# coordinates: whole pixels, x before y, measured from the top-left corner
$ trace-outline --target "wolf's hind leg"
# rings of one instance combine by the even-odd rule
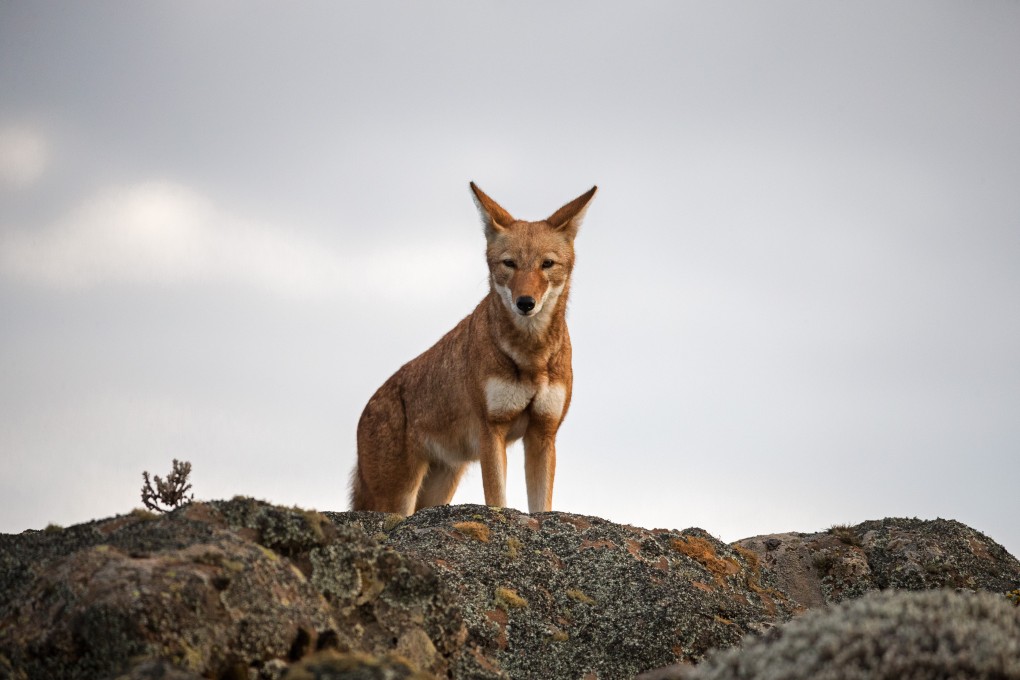
[[[466,468],[466,463],[452,465],[432,462],[429,467],[418,493],[415,510],[423,508],[447,504],[451,501],[461,478]]]
[[[362,414],[357,430],[358,460],[352,478],[352,509],[388,512],[409,515],[414,511],[419,488],[428,469],[428,462],[422,455],[407,449],[406,419],[398,388],[394,382],[388,381],[373,395]]]
[[[415,511],[415,500],[423,478],[426,474],[427,464],[422,462],[417,464],[390,468],[387,475],[381,478],[377,475],[365,474],[360,465],[355,468],[352,481],[351,509],[394,513],[407,516]],[[400,461],[407,463],[411,461]]]

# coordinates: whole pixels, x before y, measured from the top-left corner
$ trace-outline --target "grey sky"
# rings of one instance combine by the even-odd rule
[[[601,186],[581,233],[569,316],[575,349],[575,397],[560,436],[555,508],[646,526],[701,527],[728,540],[770,531],[812,530],[891,515],[959,518],[1020,554],[1020,303],[1020,4],[984,2],[480,3],[4,3],[0,13],[0,532],[123,513],[138,505],[142,469],[163,475],[174,457],[192,461],[196,495],[207,499],[242,494],[322,509],[345,509],[357,417],[376,386],[470,311],[486,290],[482,234],[466,183],[472,179],[516,216],[538,220],[595,183]],[[509,503],[525,508],[521,452],[511,452]],[[455,501],[482,502],[478,472],[465,478]]]

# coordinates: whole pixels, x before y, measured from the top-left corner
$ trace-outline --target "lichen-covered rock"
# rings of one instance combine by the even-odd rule
[[[194,504],[162,517],[139,513],[61,530],[0,537],[0,653],[18,673],[27,678],[98,678],[142,672],[131,666],[138,659],[158,659],[177,669],[211,677],[278,677],[290,662],[318,649],[382,653],[398,650],[424,670],[445,674],[451,662],[461,654],[466,632],[457,610],[428,566],[386,547],[354,525],[337,525],[319,513],[284,509],[244,498],[226,502]]]
[[[738,541],[734,545],[756,552],[766,566],[775,572],[780,587],[806,609],[856,598],[868,592],[887,589],[926,590],[948,587],[1004,593],[1020,585],[1020,563],[999,544],[972,528],[952,520],[884,519],[851,526],[840,526],[816,534],[790,533],[756,537]]]
[[[0,537],[0,677],[21,680],[56,677],[190,680],[200,677],[254,680],[326,678],[602,679],[629,678],[642,671],[681,662],[698,662],[714,649],[732,647],[751,634],[765,634],[800,610],[852,598],[875,589],[958,587],[1004,593],[1020,590],[1020,563],[990,539],[954,521],[883,520],[817,534],[788,534],[750,539],[728,546],[701,530],[645,530],[569,513],[527,514],[478,506],[432,507],[407,518],[370,512],[318,513],[238,498],[228,501],[190,504],[164,516],[141,512],[72,527]],[[661,678],[680,670],[659,670]]]
[[[563,513],[525,514],[511,509],[497,510],[479,506],[445,506],[421,511],[394,527],[387,536],[385,544],[435,566],[440,579],[457,597],[473,643],[488,653],[511,678],[625,678],[647,669],[681,660],[698,660],[710,649],[734,644],[750,631],[760,632],[789,617],[791,608],[753,552],[729,547],[700,530],[652,531],[615,524],[601,519]],[[473,677],[458,668],[457,677]]]
[[[357,650],[380,654],[396,651],[418,668],[445,675],[453,662],[482,674],[475,666],[482,655],[464,650],[467,633],[458,604],[451,598],[431,567],[420,560],[406,556],[380,542],[385,536],[383,529],[396,523],[381,513],[321,513],[296,509],[288,510],[246,499],[236,499],[230,503],[213,503],[232,526],[253,532],[251,538],[285,557],[297,566],[326,601],[331,615],[336,624],[327,645],[308,636],[303,651],[326,646],[345,651]]]
[[[983,534],[957,521],[940,519],[929,521],[914,519],[887,519],[865,522],[853,528],[860,537],[877,587],[915,590],[941,588],[961,588],[969,590],[983,590],[1002,593],[1020,585],[1020,562],[1000,545]]]
[[[751,680],[845,680],[857,678],[872,680],[1020,679],[1020,610],[999,594],[938,590],[925,592],[876,592],[827,610],[816,610],[759,638],[751,638],[741,647],[720,652],[696,668],[677,669],[671,674],[658,673],[657,680]]]
[[[6,592],[0,608],[0,652],[29,677],[95,678],[115,675],[134,657],[161,657],[190,670],[222,676],[276,658],[287,658],[302,631],[328,631],[337,628],[321,596],[289,562],[215,523],[193,518],[185,510],[172,517],[156,519],[138,514],[57,531],[1,538],[0,583]]]

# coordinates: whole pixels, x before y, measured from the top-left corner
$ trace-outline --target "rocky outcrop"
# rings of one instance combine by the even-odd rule
[[[627,678],[656,667],[701,661],[711,650],[732,647],[747,636],[768,632],[805,609],[877,589],[954,587],[1003,593],[1020,587],[1020,564],[992,540],[956,522],[887,519],[817,535],[789,534],[723,544],[702,530],[645,530],[569,513],[526,514],[477,506],[435,507],[406,518],[376,513],[326,513],[282,508],[242,498],[224,502],[196,503],[162,516],[141,512],[67,528],[0,536],[0,677],[27,678],[416,678]]]

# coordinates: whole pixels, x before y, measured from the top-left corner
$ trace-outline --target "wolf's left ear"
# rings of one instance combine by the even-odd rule
[[[555,230],[561,230],[567,232],[573,238],[576,234],[589,204],[597,190],[597,186],[593,186],[590,190],[560,208],[546,220]]]
[[[483,222],[488,237],[494,232],[502,231],[508,227],[516,221],[508,212],[486,194],[472,181],[470,187],[474,196],[475,202]]]

